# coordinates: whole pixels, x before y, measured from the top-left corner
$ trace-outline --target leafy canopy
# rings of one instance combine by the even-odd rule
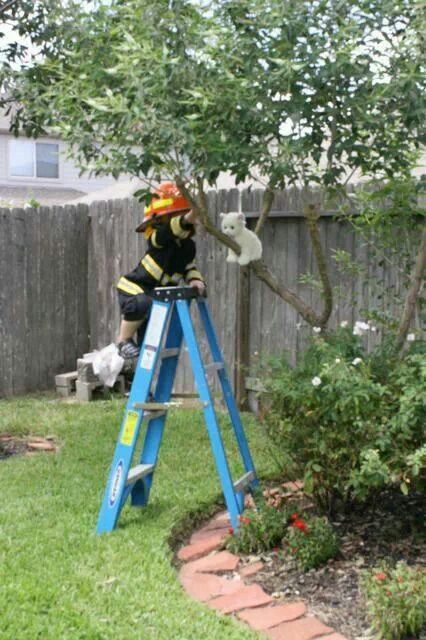
[[[293,183],[319,183],[329,188],[344,183],[353,171],[379,178],[404,173],[412,162],[412,155],[421,143],[424,108],[424,72],[422,68],[421,9],[409,0],[214,0],[210,2],[151,0],[147,2],[114,0],[108,3],[88,3],[85,9],[73,2],[60,9],[55,1],[39,38],[46,39],[42,57],[15,75],[9,68],[7,77],[12,95],[22,106],[15,118],[14,129],[37,135],[47,128],[55,130],[75,147],[81,165],[97,173],[185,176],[191,174],[213,183],[221,171],[232,171],[241,182],[256,170],[272,188],[283,188]]]

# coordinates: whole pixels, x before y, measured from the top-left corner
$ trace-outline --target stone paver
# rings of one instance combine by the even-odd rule
[[[321,637],[321,640],[348,640],[346,637],[339,633],[333,633],[333,634]]]
[[[245,608],[262,606],[271,602],[272,598],[265,593],[259,585],[252,585],[248,586],[243,586],[233,594],[219,597],[209,601],[208,605],[224,613],[229,613],[238,611]]]
[[[263,568],[264,564],[263,562],[259,561],[258,562],[254,562],[250,564],[246,565],[239,570],[239,573],[241,577],[248,577],[253,575]]]
[[[216,529],[224,527],[231,527],[229,516],[227,512],[223,511],[215,516],[205,525],[204,529]]]
[[[211,530],[211,529],[204,528],[196,532],[191,536],[190,540],[190,544],[194,544],[204,540],[210,539],[221,534],[224,539],[229,532],[229,526],[226,526]]]
[[[243,620],[256,630],[264,630],[278,625],[284,622],[296,619],[302,616],[306,613],[306,605],[302,602],[298,602],[275,606],[270,606],[240,611],[237,616]]]
[[[220,547],[223,541],[223,534],[217,534],[209,538],[201,541],[197,543],[188,545],[180,549],[178,553],[178,558],[183,561],[195,560],[203,556]]]
[[[182,566],[181,572],[187,575],[196,572],[213,572],[211,573],[226,571],[234,571],[237,567],[240,561],[239,557],[225,550],[205,556],[193,561],[188,562]]]
[[[273,640],[310,640],[319,636],[323,636],[331,633],[333,629],[325,625],[316,618],[314,617],[305,617],[289,622],[285,622],[271,629],[265,630],[266,635]]]
[[[193,598],[202,602],[206,602],[214,597],[225,596],[236,592],[241,589],[241,580],[229,579],[206,573],[194,573],[189,576],[180,575],[180,580],[187,593]]]

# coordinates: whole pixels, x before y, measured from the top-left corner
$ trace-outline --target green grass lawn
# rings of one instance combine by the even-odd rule
[[[130,639],[203,640],[256,638],[255,634],[240,624],[189,599],[180,587],[168,542],[171,533],[190,511],[207,509],[222,496],[201,412],[177,412],[169,417],[151,494],[150,505],[144,509],[124,507],[118,529],[111,535],[95,536],[95,528],[99,509],[124,408],[123,400],[99,401],[83,405],[63,403],[47,395],[0,401],[0,432],[27,433],[56,436],[60,445],[58,454],[38,453],[32,457],[16,456],[0,462],[1,505],[0,510],[0,638],[10,640],[125,640]],[[260,474],[271,471],[262,433],[254,420],[248,416],[244,420],[254,460]],[[238,475],[236,450],[227,424],[222,431],[229,448],[231,466]]]

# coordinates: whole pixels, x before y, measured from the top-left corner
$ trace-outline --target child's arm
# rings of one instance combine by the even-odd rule
[[[184,279],[187,285],[194,287],[198,289],[200,295],[204,295],[206,287],[205,283],[201,274],[198,270],[194,261],[186,265]]]
[[[193,230],[193,225],[191,221],[192,217],[187,218],[191,212],[180,216],[174,217],[154,230],[149,240],[155,248],[163,248],[177,239],[175,238],[183,239],[188,238],[191,234]]]

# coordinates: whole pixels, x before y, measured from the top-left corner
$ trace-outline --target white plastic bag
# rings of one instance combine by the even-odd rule
[[[119,355],[117,347],[113,342],[110,345],[98,351],[94,351],[93,364],[93,371],[107,387],[112,387],[115,383],[124,363],[124,359]]]

